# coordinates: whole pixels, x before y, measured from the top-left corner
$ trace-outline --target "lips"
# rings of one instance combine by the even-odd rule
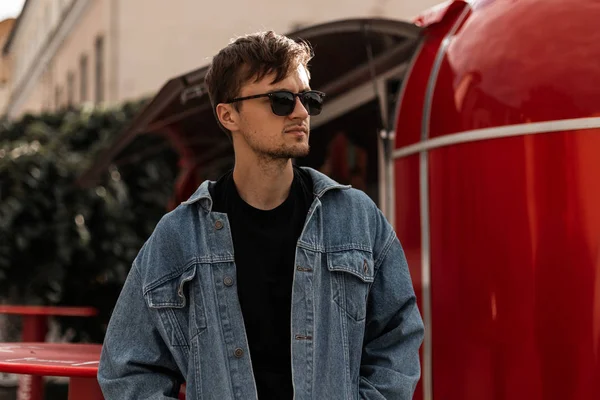
[[[292,126],[294,127],[290,127],[284,130],[284,133],[297,133],[295,134],[302,133],[307,134],[308,132],[308,131],[307,127],[303,126]]]

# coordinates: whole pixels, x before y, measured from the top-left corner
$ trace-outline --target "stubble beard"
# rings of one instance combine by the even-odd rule
[[[305,157],[309,154],[310,147],[308,143],[308,134],[305,143],[304,139],[291,145],[285,143],[279,146],[280,147],[270,148],[265,146],[261,146],[253,140],[249,140],[248,143],[251,148],[263,162],[286,162],[290,159]]]

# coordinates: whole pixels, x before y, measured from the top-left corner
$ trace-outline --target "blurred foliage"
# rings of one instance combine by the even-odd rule
[[[162,136],[149,134],[139,135],[120,155],[103,177],[101,185],[91,188],[81,188],[74,183],[78,177],[126,126],[145,103],[139,100],[114,109],[64,110],[53,114],[27,115],[15,122],[0,121],[0,293],[5,302],[24,304],[42,304],[98,307],[100,314],[97,318],[59,318],[62,332],[74,333],[73,341],[102,342],[106,325],[132,261],[166,209],[176,177],[177,156]]]

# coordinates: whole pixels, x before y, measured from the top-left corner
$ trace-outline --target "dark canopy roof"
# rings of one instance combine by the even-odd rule
[[[316,54],[310,64],[311,74],[311,87],[326,92],[328,103],[352,89],[369,82],[374,74],[378,75],[397,67],[400,62],[411,58],[419,42],[420,28],[410,23],[385,19],[349,19],[320,24],[286,35],[293,38],[301,38],[310,42]],[[185,132],[189,139],[189,145],[197,147],[194,151],[202,153],[210,149],[213,156],[215,148],[223,148],[223,141],[227,140],[216,124],[208,96],[204,84],[204,77],[209,66],[206,66],[169,80],[108,149],[101,154],[89,170],[80,177],[79,183],[88,186],[96,184],[100,175],[129,143],[140,133],[161,132],[171,129]]]

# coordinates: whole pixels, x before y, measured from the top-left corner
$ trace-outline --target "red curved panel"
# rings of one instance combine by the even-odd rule
[[[597,183],[600,161],[596,150],[600,148],[600,129],[575,132],[555,133],[483,141],[440,148],[430,152],[430,177],[431,263],[434,397],[453,400],[586,400],[600,398],[600,206],[600,187]]]
[[[405,82],[401,96],[396,124],[395,149],[419,142],[421,138],[423,114],[425,105],[425,96],[432,72],[435,59],[444,38],[452,28],[467,3],[461,2],[453,7],[449,7],[436,23],[424,29],[424,42],[419,51],[415,54],[412,67],[405,77]]]
[[[396,181],[395,188],[396,211],[395,218],[396,233],[402,245],[408,264],[419,308],[423,311],[422,272],[421,235],[420,216],[419,177],[419,155],[414,155],[396,161],[395,166],[395,177]],[[422,379],[420,380],[415,391],[414,400],[423,400],[423,395]],[[423,358],[420,363],[423,365]]]
[[[600,92],[594,83],[600,75],[600,63],[593,61],[600,59],[600,31],[597,24],[600,19],[600,3],[593,0],[529,0],[525,1],[487,0],[474,3],[472,13],[448,46],[447,53],[442,63],[432,103],[432,117],[430,123],[430,138],[474,129],[522,123],[586,117],[600,113]]]
[[[404,90],[402,97],[396,124],[395,148],[404,147],[419,142],[421,137],[421,130],[426,90],[430,72],[439,46],[443,37],[436,37],[432,43],[426,43],[417,54],[412,67],[405,79]]]

